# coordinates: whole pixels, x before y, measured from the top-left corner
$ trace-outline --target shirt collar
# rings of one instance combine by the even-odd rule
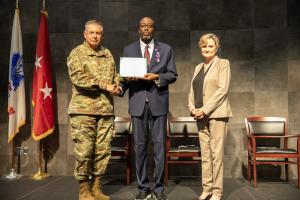
[[[103,45],[102,47],[101,45],[98,51],[96,51],[90,47],[88,43],[85,41],[83,42],[85,43],[83,43],[86,48],[88,49],[88,53],[89,55],[102,56],[106,56],[104,49]]]

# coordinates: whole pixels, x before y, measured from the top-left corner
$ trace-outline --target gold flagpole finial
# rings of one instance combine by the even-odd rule
[[[19,0],[16,0],[16,9],[19,9]]]
[[[46,11],[46,0],[43,0],[42,7],[42,11]]]

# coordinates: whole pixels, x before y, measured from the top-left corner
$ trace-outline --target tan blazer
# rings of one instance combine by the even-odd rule
[[[206,75],[204,80],[203,87],[203,107],[201,108],[206,115],[210,118],[216,118],[231,117],[232,114],[228,98],[228,91],[230,83],[231,76],[230,67],[230,62],[226,59],[221,59],[217,56],[215,56],[212,62],[213,62]],[[195,109],[194,96],[194,89],[202,89],[200,88],[193,88],[193,81],[196,76],[199,72],[203,66],[203,63],[199,63],[195,68],[194,74],[192,79],[189,93],[188,98],[188,105],[190,112]]]

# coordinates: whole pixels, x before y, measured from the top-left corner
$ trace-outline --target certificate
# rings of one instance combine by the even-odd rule
[[[144,77],[144,76],[147,72],[147,62],[145,58],[127,57],[120,57],[120,76],[123,77]]]

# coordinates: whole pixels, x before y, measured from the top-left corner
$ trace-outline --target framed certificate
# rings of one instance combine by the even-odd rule
[[[147,62],[145,58],[127,57],[120,57],[120,76],[123,77],[144,77],[144,76],[147,72]]]

